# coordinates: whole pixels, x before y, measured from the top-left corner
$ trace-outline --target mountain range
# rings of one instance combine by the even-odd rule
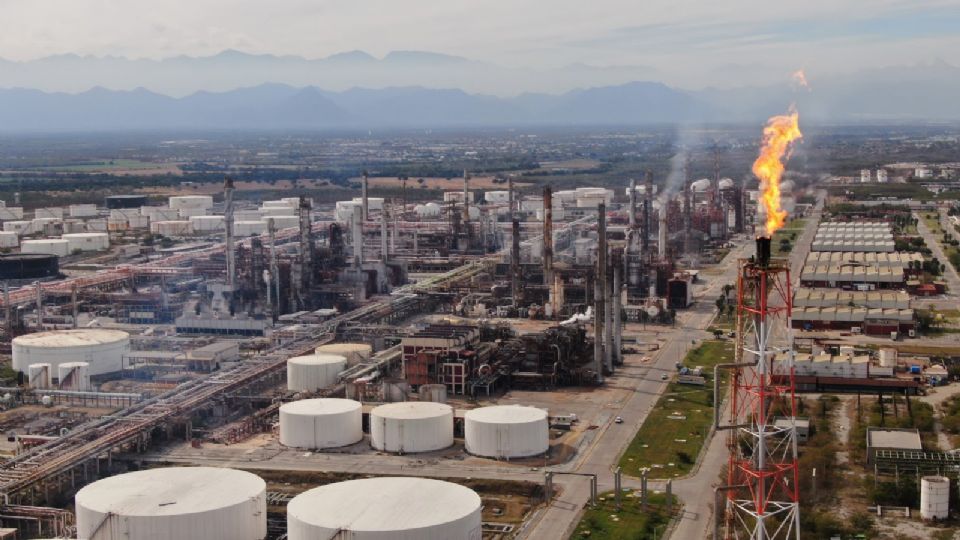
[[[859,71],[817,80],[812,90],[791,88],[788,84],[685,90],[647,79],[552,92],[529,92],[511,96],[500,96],[437,83],[434,74],[486,69],[488,65],[461,58],[427,53],[393,53],[380,61],[358,51],[315,61],[300,58],[228,53],[206,58],[179,57],[162,61],[77,57],[55,57],[15,66],[38,63],[61,68],[62,78],[76,77],[81,65],[100,66],[83,74],[88,80],[108,81],[116,77],[135,77],[113,70],[130,62],[152,62],[160,67],[138,82],[185,76],[170,72],[171,66],[184,66],[197,73],[206,61],[214,69],[233,74],[239,86],[228,90],[200,90],[181,96],[144,85],[130,89],[109,89],[106,83],[81,91],[49,91],[41,78],[33,77],[20,86],[4,88],[4,78],[11,77],[6,65],[0,65],[0,132],[51,131],[258,129],[359,129],[420,127],[623,125],[675,123],[758,122],[796,103],[807,122],[834,123],[881,122],[954,122],[960,119],[960,69],[946,63]],[[366,64],[370,69],[363,77],[379,72],[380,84],[357,85],[341,89],[319,84],[300,84],[285,77],[303,68],[303,62],[321,62],[326,70],[338,64],[348,68],[341,75]],[[415,73],[433,74],[420,79],[434,84],[400,84]],[[241,85],[254,73],[259,77],[279,77],[278,81]],[[283,71],[288,63],[298,69]],[[304,72],[302,80],[315,76]]]

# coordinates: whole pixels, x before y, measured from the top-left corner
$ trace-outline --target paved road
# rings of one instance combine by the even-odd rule
[[[933,254],[942,264],[946,265],[946,271],[942,277],[946,280],[949,291],[952,295],[960,294],[960,277],[943,250],[940,242],[941,238],[937,237],[927,226],[922,217],[929,212],[923,212],[922,215],[915,212],[913,215],[918,221],[917,227],[918,231]],[[943,220],[944,216],[940,215],[942,227],[944,225]],[[945,231],[953,229],[945,227]]]
[[[713,436],[696,472],[691,476],[680,480],[674,483],[674,491],[684,503],[684,508],[677,526],[673,531],[671,538],[681,540],[708,538],[712,535],[714,497],[714,488],[719,485],[719,472],[728,461],[728,452],[725,435]],[[818,195],[818,202],[809,215],[804,230],[798,238],[788,259],[791,269],[791,277],[795,288],[799,282],[800,271],[812,244],[813,239],[821,217],[825,193],[821,191]],[[753,248],[748,246],[747,253],[753,253]],[[729,416],[728,411],[724,411],[725,417]]]
[[[648,366],[626,366],[608,380],[608,384],[624,384],[636,388],[635,392],[618,413],[626,421],[622,424],[609,423],[574,469],[574,472],[598,474],[598,490],[604,491],[614,488],[613,471],[621,455],[668,384],[660,379],[660,374],[675,372],[675,363],[684,357],[694,341],[711,337],[705,331],[713,319],[715,309],[714,300],[725,284],[735,283],[738,259],[749,255],[755,249],[749,241],[732,250],[720,264],[721,274],[703,276],[708,282],[696,290],[697,301],[683,316],[681,332],[672,333]],[[554,540],[567,537],[579,519],[581,511],[589,499],[589,480],[569,477],[563,485],[564,490],[521,537],[536,540]],[[624,476],[624,487],[638,488],[640,481]]]

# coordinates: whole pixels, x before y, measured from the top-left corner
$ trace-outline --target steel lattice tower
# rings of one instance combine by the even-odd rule
[[[784,540],[800,538],[797,445],[795,421],[796,413],[792,333],[790,323],[792,303],[789,266],[786,261],[770,259],[770,238],[757,238],[757,257],[740,262],[738,281],[736,368],[731,376],[728,483],[726,496],[724,539]],[[777,418],[785,420],[777,425]]]

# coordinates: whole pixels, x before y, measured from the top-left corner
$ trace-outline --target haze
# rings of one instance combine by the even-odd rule
[[[400,50],[427,51],[464,57],[501,66],[541,71],[539,87],[525,77],[507,78],[486,86],[464,82],[465,89],[506,95],[543,90],[553,84],[556,90],[643,78],[689,89],[766,83],[782,80],[793,70],[803,66],[815,79],[864,69],[945,62],[958,65],[960,6],[950,1],[857,0],[840,2],[824,0],[778,3],[754,0],[736,0],[715,3],[667,0],[586,2],[561,0],[491,1],[368,0],[351,2],[324,0],[167,0],[163,2],[134,2],[118,0],[3,0],[0,5],[0,56],[21,62],[64,54],[160,59],[181,55],[208,56],[230,49],[252,53],[320,58],[347,51],[361,50],[378,57]],[[167,80],[165,87],[150,89],[181,95],[197,89],[187,80]],[[27,80],[0,80],[0,86],[25,85],[50,90],[82,90]],[[209,81],[210,89],[224,90],[231,84]],[[614,69],[600,70],[568,68],[577,64]],[[104,79],[104,87],[123,87],[121,83]],[[387,79],[382,84],[406,83]],[[631,76],[609,77],[610,72]],[[558,71],[567,75],[551,78]]]

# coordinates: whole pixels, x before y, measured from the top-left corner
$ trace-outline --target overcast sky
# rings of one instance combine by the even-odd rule
[[[785,2],[751,0],[695,1],[673,0],[83,0],[0,0],[0,57],[22,61],[62,53],[158,58],[180,55],[210,55],[229,48],[254,53],[293,54],[314,58],[357,49],[379,56],[394,50],[422,50],[458,55],[515,67],[555,67],[577,62],[599,65],[640,65],[655,67],[665,80],[694,86],[708,84],[716,70],[765,71],[803,67],[815,73],[889,65],[927,63],[937,59],[960,65],[960,0],[808,0]]]

